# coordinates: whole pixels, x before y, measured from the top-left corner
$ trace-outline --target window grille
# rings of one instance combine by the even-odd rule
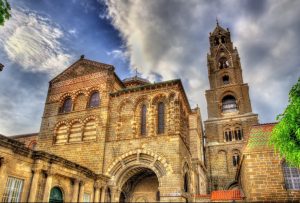
[[[20,202],[21,193],[23,184],[23,180],[16,178],[12,177],[8,177],[4,194],[3,195],[2,202]]]
[[[158,134],[160,134],[164,133],[164,115],[165,107],[163,102],[160,102],[158,105],[158,131],[157,129]]]
[[[294,167],[289,167],[285,161],[283,164],[283,170],[285,181],[286,190],[287,189],[296,190],[300,190],[300,172],[298,168]]]
[[[100,98],[98,90],[97,92],[94,92],[90,97],[89,106],[90,108],[97,107],[98,107],[100,103]]]
[[[143,105],[141,109],[141,135],[146,135],[146,117],[147,109],[146,105]]]

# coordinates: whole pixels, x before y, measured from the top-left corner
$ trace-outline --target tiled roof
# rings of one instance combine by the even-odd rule
[[[269,143],[269,138],[271,135],[273,128],[276,124],[277,123],[267,123],[265,124],[253,125],[250,131],[248,140],[244,151],[246,152],[260,150],[269,150],[271,149],[268,143]]]
[[[38,133],[32,133],[28,134],[24,134],[9,136],[9,137],[13,139],[21,138],[25,137],[29,137],[38,136]]]
[[[211,195],[211,199],[212,201],[227,200],[242,200],[242,198],[240,190],[220,190],[218,191],[212,191]]]

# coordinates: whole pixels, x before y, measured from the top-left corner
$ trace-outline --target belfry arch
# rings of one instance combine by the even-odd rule
[[[165,177],[172,172],[172,168],[168,163],[165,158],[151,151],[143,149],[139,149],[137,150],[131,151],[121,156],[111,164],[107,171],[107,175],[111,177],[110,183],[111,187],[115,188],[112,201],[127,202],[154,202],[160,200],[160,194],[159,188],[164,182]]]

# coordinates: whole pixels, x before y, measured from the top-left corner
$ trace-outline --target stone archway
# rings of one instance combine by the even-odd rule
[[[111,163],[109,168],[107,170],[106,174],[111,177],[110,186],[114,188],[113,193],[113,201],[127,202],[131,201],[136,202],[152,202],[160,199],[160,192],[158,188],[162,185],[162,179],[165,179],[166,176],[173,173],[172,168],[165,158],[151,151],[144,149],[135,149],[137,150],[130,151],[124,154]],[[151,198],[148,198],[144,195],[137,196],[138,193],[145,194],[147,186],[151,188]]]
[[[127,171],[127,172],[122,179],[123,184],[122,184],[121,188],[120,199],[119,197],[120,202],[154,202],[159,201],[159,196],[156,194],[159,194],[159,181],[157,175],[151,169],[144,167],[137,167]]]

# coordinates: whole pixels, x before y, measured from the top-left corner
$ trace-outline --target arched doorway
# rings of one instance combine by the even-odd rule
[[[120,202],[156,202],[160,200],[159,190],[158,192],[159,183],[157,175],[150,169],[143,167],[140,167],[132,169],[125,174],[123,178],[122,191],[120,195]]]
[[[58,187],[54,187],[51,189],[49,201],[51,203],[62,203],[63,201],[63,194],[60,188]]]

